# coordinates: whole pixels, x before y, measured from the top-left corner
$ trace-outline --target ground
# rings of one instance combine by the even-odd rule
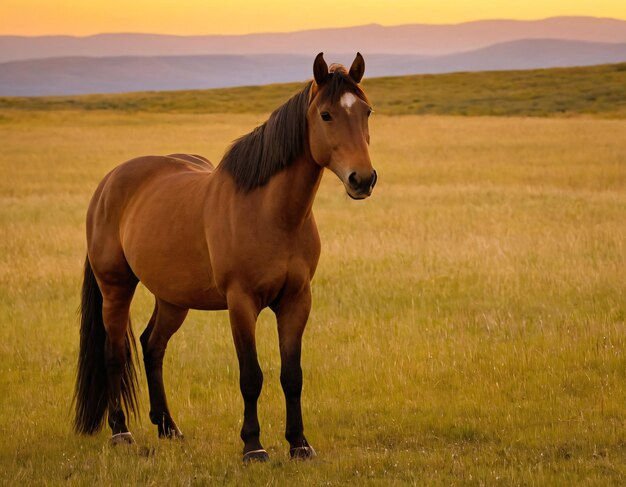
[[[266,118],[260,114],[179,114],[105,111],[1,111],[0,115],[0,411],[0,482],[28,485],[117,485],[290,484],[579,485],[623,485],[626,481],[626,225],[626,120],[373,115],[371,156],[380,180],[370,200],[352,202],[335,176],[327,172],[314,207],[322,240],[321,262],[313,284],[314,305],[303,348],[305,432],[320,458],[307,464],[288,460],[275,324],[271,312],[263,312],[258,329],[259,353],[266,380],[259,405],[262,439],[273,460],[267,464],[242,467],[238,434],[242,417],[236,360],[226,313],[193,312],[171,342],[165,362],[165,379],[174,416],[187,438],[181,442],[159,441],[148,417],[147,389],[141,376],[142,417],[130,422],[138,447],[109,448],[107,431],[93,437],[78,437],[71,431],[71,403],[78,342],[77,308],[85,244],[83,219],[90,195],[103,175],[118,163],[140,154],[200,153],[217,163],[227,144]],[[135,332],[142,331],[153,306],[149,294],[141,288],[132,309]]]

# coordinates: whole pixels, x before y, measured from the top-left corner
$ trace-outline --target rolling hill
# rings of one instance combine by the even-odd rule
[[[371,78],[365,80],[364,85],[377,113],[392,115],[418,114],[524,116],[568,116],[583,115],[607,118],[626,118],[626,63],[600,66],[514,71],[503,71]],[[302,83],[289,83],[258,86],[205,90],[88,95],[65,97],[0,97],[0,110],[53,111],[57,110],[86,111],[156,112],[173,113],[269,113],[302,87]]]
[[[25,37],[19,36],[0,36],[0,62],[37,58],[89,56],[113,57],[118,56],[181,56],[219,54],[300,54],[310,56],[322,51],[326,52],[399,54],[440,55],[473,50],[504,42],[525,39],[554,39],[609,43],[626,43],[626,20],[588,17],[556,17],[541,20],[524,21],[512,20],[487,20],[445,25],[415,24],[392,26],[370,25],[342,28],[310,30],[297,32],[220,36],[180,36],[149,34],[107,33],[84,37],[58,36]]]
[[[266,54],[262,55],[221,55],[187,56],[70,57],[8,62],[0,64],[0,96],[36,96],[126,92],[135,91],[201,89],[265,84],[304,80],[311,76],[312,57],[303,55]],[[562,66],[581,66],[626,61],[626,43],[617,44],[554,40],[524,40],[504,43],[468,52],[442,56],[432,56],[373,54],[366,56],[366,76],[371,77],[427,73],[544,68]],[[339,61],[349,65],[353,55],[329,55],[325,57],[330,61]]]

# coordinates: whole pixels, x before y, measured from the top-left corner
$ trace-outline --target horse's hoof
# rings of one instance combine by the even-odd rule
[[[171,432],[167,437],[168,439],[175,440],[182,440],[184,439],[184,435],[183,434],[180,430],[178,430]]]
[[[110,438],[110,442],[111,446],[116,446],[121,444],[126,445],[130,445],[135,444],[134,438],[130,432],[123,432],[114,435]]]
[[[158,434],[159,438],[172,439],[179,439],[181,440],[185,437],[174,421],[170,418],[165,418],[164,416],[163,422],[158,425]]]
[[[159,432],[159,438],[163,439],[176,440],[183,440],[184,436],[182,432],[177,428],[175,429],[170,429],[166,432],[165,433]]]
[[[289,452],[291,459],[298,460],[309,460],[314,459],[317,455],[313,447],[309,446],[304,446],[300,447],[291,448]]]
[[[258,450],[254,450],[244,453],[243,458],[243,463],[248,464],[252,462],[265,462],[269,461],[269,455],[265,449],[260,449]]]

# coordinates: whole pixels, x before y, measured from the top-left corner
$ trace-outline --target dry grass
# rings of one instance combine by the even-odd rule
[[[91,192],[109,167],[141,153],[198,152],[217,162],[227,143],[263,119],[256,115],[131,114],[68,112],[5,112],[0,119],[0,202],[0,476],[3,482],[30,485],[77,485],[330,484],[606,485],[626,483],[626,361],[625,304],[626,236],[626,122],[619,120],[421,117],[372,117],[372,155],[381,180],[371,200],[351,202],[334,176],[326,174],[315,208],[323,245],[320,267],[314,282],[314,307],[303,347],[305,428],[320,457],[310,464],[289,462],[283,437],[284,417],[275,326],[270,313],[263,313],[259,329],[259,355],[266,379],[260,405],[262,437],[273,459],[270,464],[241,467],[239,431],[242,411],[235,354],[225,313],[193,313],[171,343],[166,360],[165,378],[175,416],[186,435],[184,443],[161,442],[147,417],[147,390],[142,388],[144,416],[131,424],[140,448],[110,450],[105,432],[93,438],[77,438],[70,430],[70,405],[78,340],[76,311],[84,251],[83,216]],[[135,330],[148,320],[152,302],[143,290],[133,307]]]

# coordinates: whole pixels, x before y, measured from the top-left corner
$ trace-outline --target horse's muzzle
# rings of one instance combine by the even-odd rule
[[[363,199],[370,196],[377,181],[377,175],[376,171],[372,169],[371,173],[365,174],[366,175],[360,174],[355,171],[350,174],[348,178],[347,193],[353,199]]]

